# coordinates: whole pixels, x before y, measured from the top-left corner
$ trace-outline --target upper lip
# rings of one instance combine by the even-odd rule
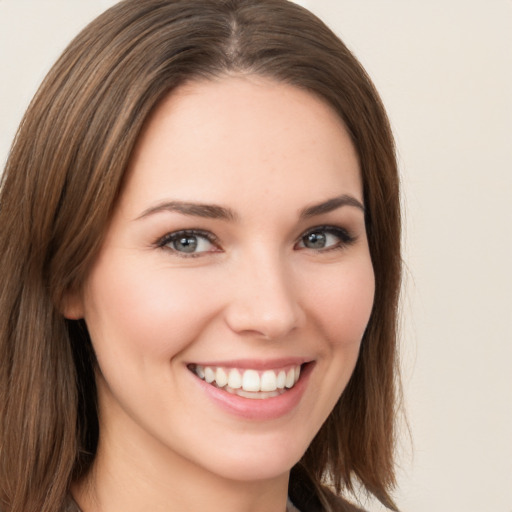
[[[286,357],[288,358],[268,359],[238,359],[218,361],[196,361],[188,363],[188,365],[196,365],[214,367],[237,368],[242,369],[267,370],[291,366],[298,366],[313,360],[309,358],[299,357]]]

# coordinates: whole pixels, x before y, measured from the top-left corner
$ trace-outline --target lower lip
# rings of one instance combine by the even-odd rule
[[[299,403],[306,389],[307,385],[314,363],[308,363],[302,367],[300,377],[298,381],[294,386],[278,396],[265,399],[253,399],[241,397],[235,394],[230,393],[205,382],[194,374],[192,374],[196,382],[213,402],[229,413],[246,419],[255,420],[266,420],[277,419],[290,413]]]

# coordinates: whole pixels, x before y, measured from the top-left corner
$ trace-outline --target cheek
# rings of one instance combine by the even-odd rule
[[[171,358],[185,348],[200,331],[202,326],[211,316],[215,315],[215,301],[207,294],[203,293],[206,283],[193,273],[175,272],[169,269],[148,270],[125,258],[118,258],[103,265],[101,260],[92,273],[86,290],[85,301],[86,321],[96,351],[100,359],[102,352],[125,358],[130,352],[141,358],[162,357]]]
[[[355,261],[352,265],[347,265],[333,272],[328,272],[317,277],[316,284],[317,293],[311,294],[311,303],[316,311],[316,317],[325,336],[333,348],[353,348],[357,351],[369,320],[373,305],[375,286],[373,269],[369,257]]]

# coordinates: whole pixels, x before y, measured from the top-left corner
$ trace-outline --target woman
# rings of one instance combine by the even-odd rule
[[[124,0],[95,20],[70,45],[47,76],[24,117],[4,172],[1,195],[1,380],[0,495],[2,511],[229,510],[357,510],[341,496],[358,484],[392,510],[397,510],[392,499],[396,364],[396,312],[400,275],[398,180],[391,133],[383,107],[364,70],[337,37],[308,11],[284,0]]]

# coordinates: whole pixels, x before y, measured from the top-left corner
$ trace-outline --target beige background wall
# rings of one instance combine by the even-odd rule
[[[396,134],[404,190],[405,256],[406,270],[402,344],[406,404],[413,436],[412,452],[405,435],[398,496],[403,512],[512,512],[512,61],[512,4],[511,0],[305,0],[301,2],[322,17],[341,36],[366,67],[383,96]],[[109,0],[0,0],[0,160],[3,164],[18,122],[36,86],[65,44],[87,22],[115,1]],[[370,505],[372,512],[381,510],[377,505]]]

